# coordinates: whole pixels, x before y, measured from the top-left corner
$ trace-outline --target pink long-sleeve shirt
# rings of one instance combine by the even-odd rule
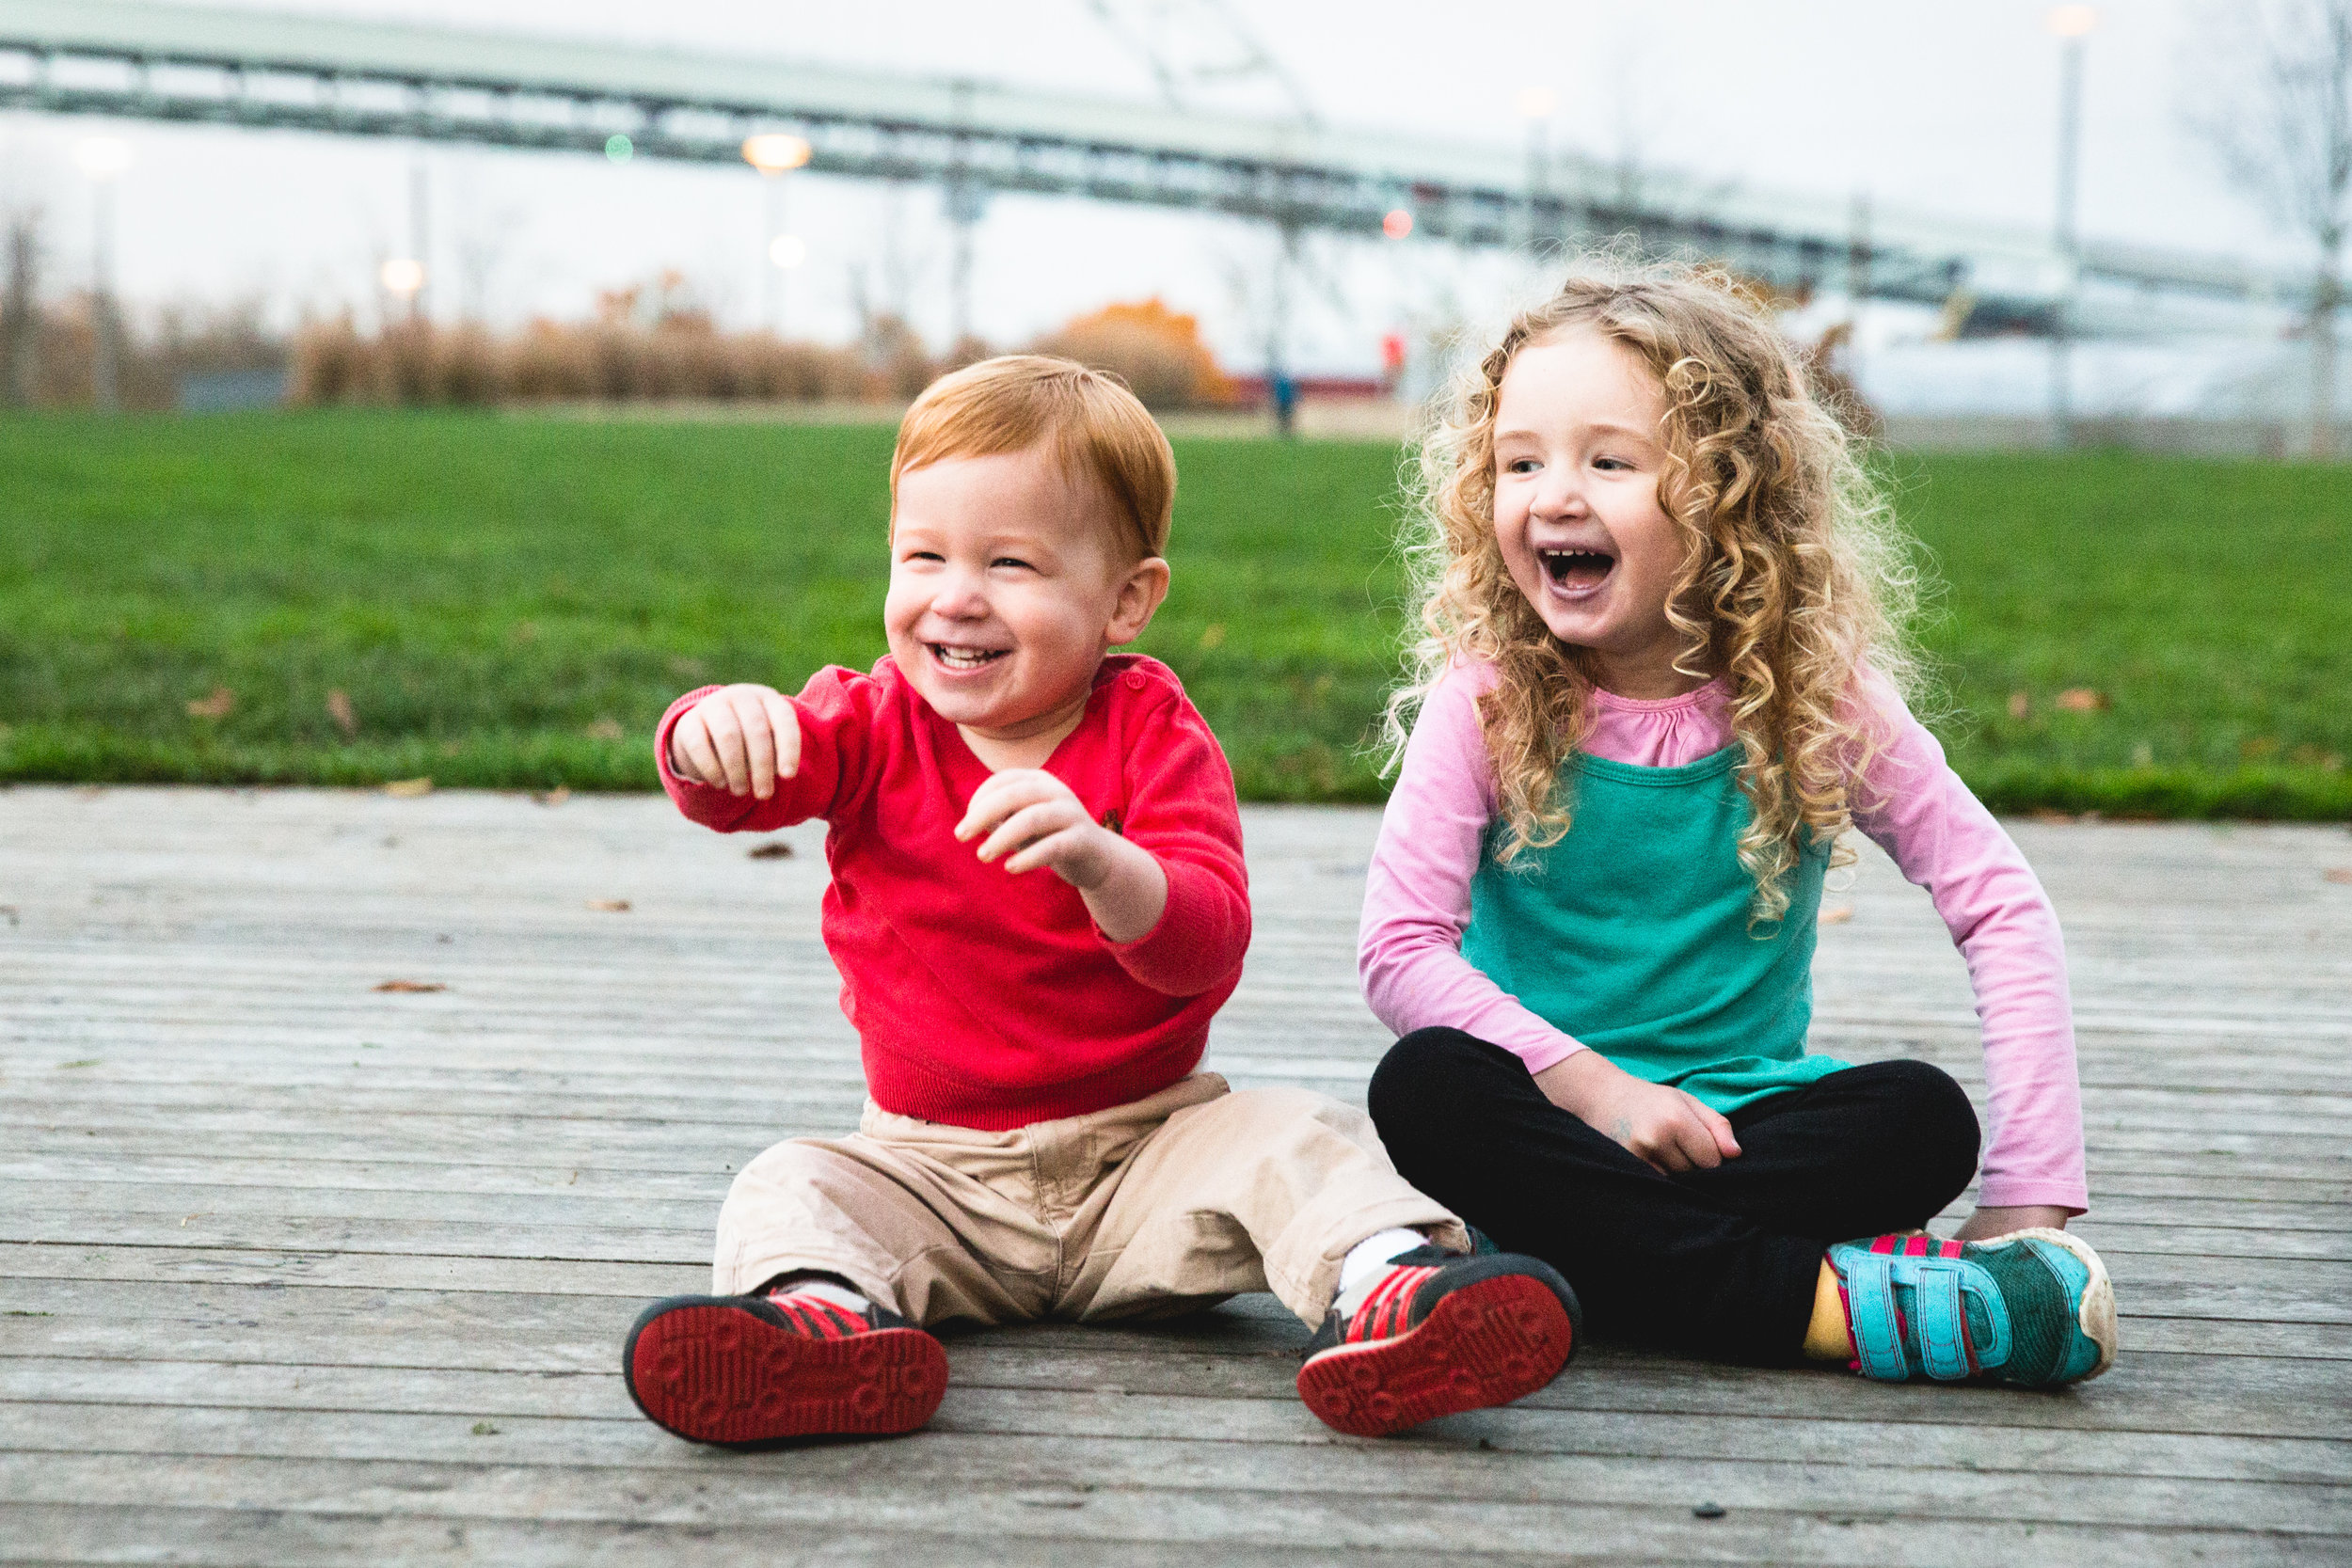
[[[1855,822],[1933,902],[1968,967],[1986,1055],[1988,1132],[1979,1200],[1982,1206],[2050,1205],[2083,1212],[2088,1202],[2079,1091],[2062,936],[2048,898],[2014,843],[1947,764],[1941,746],[1883,682],[1864,683],[1883,740],[1853,795]],[[1371,1010],[1400,1036],[1423,1027],[1449,1026],[1512,1051],[1537,1073],[1584,1047],[1502,990],[1460,954],[1486,831],[1501,808],[1476,705],[1495,678],[1491,667],[1464,663],[1448,673],[1426,697],[1409,740],[1369,871],[1359,942],[1359,973]],[[1719,681],[1678,698],[1642,702],[1597,690],[1584,750],[1597,757],[1639,767],[1677,768],[1713,753],[1732,741],[1726,691]]]

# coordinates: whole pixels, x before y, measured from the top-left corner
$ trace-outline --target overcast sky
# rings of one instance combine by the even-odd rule
[[[1630,141],[1644,160],[1724,180],[2038,226],[2053,212],[2058,49],[2040,0],[1667,0],[1637,7],[1583,0],[1483,0],[1443,8],[1421,0],[1238,0],[1235,5],[1330,123],[1388,126],[1516,146],[1524,134],[1513,103],[1530,86],[1556,94],[1558,142],[1613,158]],[[89,196],[70,157],[75,140],[104,128],[130,138],[136,161],[120,186],[121,287],[134,302],[265,296],[279,312],[373,307],[376,264],[406,245],[412,146],[274,134],[15,118],[0,122],[0,195],[47,210],[52,282],[71,287],[89,276]],[[434,274],[441,309],[466,304],[498,320],[585,313],[598,292],[675,268],[726,320],[749,323],[762,310],[760,182],[750,171],[436,147],[422,150],[432,187]],[[858,5],[617,0],[239,0],[241,8],[404,20],[840,62],[876,70],[980,76],[1114,96],[1149,97],[1151,75],[1080,0],[861,0]],[[1154,293],[1202,315],[1226,353],[1248,358],[1268,245],[1246,224],[1029,198],[998,198],[979,229],[977,325],[995,341],[1019,341],[1085,308]],[[2087,233],[2244,254],[2296,256],[2297,249],[2229,189],[2182,128],[2182,106],[2197,92],[2194,0],[2122,0],[2103,7],[2088,56],[2082,210]],[[934,196],[803,176],[793,180],[787,227],[807,238],[810,261],[785,280],[784,313],[792,330],[838,338],[850,330],[853,278],[881,305],[902,305],[934,338],[946,332],[946,244]],[[1308,353],[1336,363],[1363,360],[1382,329],[1508,280],[1504,273],[1393,247],[1327,245]]]

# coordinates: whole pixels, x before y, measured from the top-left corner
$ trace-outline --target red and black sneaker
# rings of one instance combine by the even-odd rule
[[[944,1397],[948,1369],[938,1339],[878,1306],[858,1313],[811,1293],[785,1291],[768,1295],[673,1297],[651,1306],[636,1322],[624,1346],[623,1368],[627,1387],[639,1409],[657,1425],[685,1439],[726,1446],[755,1445],[791,1437],[834,1434],[884,1434],[909,1432],[930,1420]]]
[[[1506,1403],[1546,1386],[1572,1357],[1581,1333],[1581,1309],[1571,1288],[1555,1270],[1536,1259],[1509,1253],[1465,1257],[1427,1245],[1400,1255],[1384,1270],[1340,1297],[1311,1343],[1296,1384],[1303,1401],[1322,1420],[1337,1430],[1364,1437],[1390,1434],[1444,1415]]]

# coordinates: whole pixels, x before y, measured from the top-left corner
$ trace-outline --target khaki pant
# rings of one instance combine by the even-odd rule
[[[714,1270],[717,1293],[748,1293],[787,1271],[820,1271],[843,1276],[864,1294],[921,1324],[1168,1316],[1202,1308],[1233,1294],[1269,1289],[1304,1322],[1318,1326],[1335,1293],[1340,1261],[1356,1243],[1387,1227],[1422,1227],[1445,1244],[1468,1250],[1460,1222],[1396,1175],[1367,1117],[1323,1096],[1289,1087],[1230,1092],[1223,1078],[1203,1072],[1133,1104],[1007,1132],[982,1132],[866,1109],[858,1133],[839,1140],[794,1140],[770,1148],[737,1177],[720,1216]]]

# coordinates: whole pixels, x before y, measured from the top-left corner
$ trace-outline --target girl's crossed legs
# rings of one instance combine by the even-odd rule
[[[1715,1168],[1663,1174],[1543,1096],[1518,1056],[1456,1030],[1433,1027],[1406,1036],[1383,1060],[1369,1087],[1369,1109],[1403,1178],[1489,1235],[1500,1247],[1538,1257],[1562,1271],[1581,1299],[1594,1333],[1645,1339],[1715,1358],[1772,1364],[1799,1361],[1826,1250],[1832,1243],[1923,1226],[1963,1190],[1976,1170],[1980,1132],[1964,1091],[1947,1073],[1921,1062],[1892,1060],[1841,1070],[1729,1116],[1743,1152]]]

